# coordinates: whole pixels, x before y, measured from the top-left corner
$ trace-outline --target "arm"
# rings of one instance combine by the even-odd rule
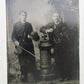
[[[29,34],[30,36],[33,31],[32,25],[30,23],[29,28],[30,28],[29,30]]]
[[[47,27],[45,26],[40,28],[40,32],[44,33],[45,35],[46,33],[46,31]]]
[[[12,34],[11,38],[14,43],[16,39],[16,25],[14,25]]]
[[[44,33],[45,34],[48,32],[52,32],[53,31],[53,27],[52,23],[51,23],[47,24],[47,25],[40,28],[40,32]]]
[[[19,46],[19,42],[15,39],[17,38],[16,34],[17,36],[16,31],[16,25],[14,25],[12,34],[11,38],[15,45],[18,46]]]
[[[29,26],[28,35],[27,34],[28,39],[32,39],[31,32],[32,34],[33,30],[31,23]]]
[[[33,32],[33,29],[31,25],[30,26],[30,35],[29,33],[28,38],[35,40],[33,41],[38,41],[40,38],[37,32]]]

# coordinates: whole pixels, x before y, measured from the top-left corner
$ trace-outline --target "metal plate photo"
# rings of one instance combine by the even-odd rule
[[[6,22],[7,42],[7,76],[8,84],[79,84],[79,71],[80,73],[79,64],[79,1],[77,0],[6,0]]]

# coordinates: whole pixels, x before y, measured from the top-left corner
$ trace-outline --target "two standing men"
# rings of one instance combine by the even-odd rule
[[[49,24],[44,27],[40,28],[40,31],[44,33],[48,33],[49,37],[49,40],[52,45],[54,49],[54,55],[53,55],[54,57],[52,58],[56,59],[52,61],[56,62],[57,65],[60,70],[62,70],[61,72],[62,78],[66,78],[64,76],[66,73],[65,74],[63,70],[65,69],[63,64],[65,60],[63,60],[64,58],[64,56],[66,52],[67,42],[66,40],[68,39],[68,35],[66,33],[65,35],[63,31],[66,30],[67,26],[67,25],[62,22],[59,21],[59,17],[58,13],[54,13],[56,14],[53,14],[53,23]],[[31,33],[33,32],[32,25],[30,23],[26,22],[27,14],[27,13],[23,11],[21,12],[20,13],[20,21],[15,24],[14,27],[12,35],[12,39],[15,45],[15,47],[18,51],[18,46],[20,46],[24,48],[34,54],[34,48],[32,40],[32,36]],[[35,71],[35,57],[32,56],[23,50],[22,49],[20,54],[18,54],[18,57],[21,69],[22,81],[26,81],[28,80],[27,77],[28,72],[36,74],[34,73]]]

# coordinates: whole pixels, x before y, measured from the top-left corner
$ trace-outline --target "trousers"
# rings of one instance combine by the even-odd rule
[[[29,72],[33,74],[34,76],[35,72],[36,68],[35,70],[36,66],[35,68],[35,57],[34,57],[27,53],[23,52],[22,53],[18,55],[19,63],[20,63],[20,67],[21,75],[23,75],[26,79],[27,77]]]

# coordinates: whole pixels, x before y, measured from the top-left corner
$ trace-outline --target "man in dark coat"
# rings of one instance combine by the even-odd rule
[[[69,38],[68,35],[69,34],[65,32],[67,32],[67,25],[62,21],[60,21],[59,16],[59,14],[58,13],[54,13],[52,19],[53,19],[53,23],[51,23],[41,28],[40,27],[40,32],[44,33],[45,35],[47,33],[49,37],[49,40],[52,45],[53,50],[54,50],[53,56],[54,57],[50,58],[54,60],[52,61],[56,63],[55,72],[56,72],[57,67],[58,69],[63,80],[64,80],[67,75],[68,74],[70,74],[66,71],[68,70],[66,68],[68,67],[65,67],[67,63],[66,60],[67,60],[66,57],[66,52],[68,44],[67,42]]]
[[[24,82],[28,80],[27,78],[28,74],[28,72],[32,73],[35,72],[35,57],[28,53],[24,50],[23,50],[19,47],[21,47],[25,49],[33,54],[34,54],[34,46],[33,45],[31,33],[33,32],[32,25],[28,22],[26,22],[27,14],[27,12],[23,11],[21,11],[19,15],[20,15],[20,21],[16,23],[15,24],[13,29],[12,38],[13,41],[15,45],[15,49],[17,49],[17,52],[20,65],[21,71],[21,80],[24,81]]]

